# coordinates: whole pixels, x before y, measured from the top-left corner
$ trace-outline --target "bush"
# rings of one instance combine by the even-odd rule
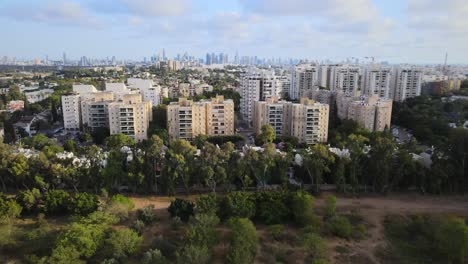
[[[21,205],[25,212],[34,212],[38,211],[39,205],[41,201],[42,196],[41,192],[38,189],[34,188],[33,189],[24,191],[20,191],[16,196],[16,201]]]
[[[156,217],[154,213],[154,205],[150,205],[138,210],[137,211],[137,219],[142,221],[144,224],[148,225],[152,223],[156,220]]]
[[[106,259],[101,262],[100,264],[119,264],[119,261],[117,259],[111,258],[110,259]]]
[[[117,217],[122,221],[128,219],[129,215],[129,213],[134,207],[134,203],[128,198],[120,194],[118,194],[111,197],[110,202],[106,205],[105,210],[107,212]]]
[[[387,216],[384,222],[385,235],[393,247],[397,251],[391,255],[399,254],[397,256],[402,259],[397,261],[404,263],[468,263],[468,226],[465,219],[453,216],[441,215],[415,215],[410,217],[394,216]]]
[[[362,224],[357,224],[359,225],[355,226],[353,234],[353,238],[359,240],[364,239],[366,235],[367,230],[366,226]]]
[[[211,253],[207,246],[201,245],[193,245],[192,244],[185,246],[177,255],[177,263],[180,264],[202,264],[209,263],[211,257]]]
[[[172,219],[171,224],[171,228],[174,230],[179,230],[180,228],[183,224],[182,220],[178,217],[177,216],[173,218]]]
[[[98,209],[99,201],[97,196],[96,195],[83,192],[84,193],[77,193],[71,197],[70,202],[68,205],[68,211],[78,215],[82,215],[84,216],[89,214],[97,210]]]
[[[302,244],[309,254],[311,254],[314,259],[320,259],[325,257],[326,255],[326,249],[327,251],[326,245],[322,238],[318,234],[314,233],[305,233],[302,238]]]
[[[107,248],[114,258],[119,259],[127,258],[129,255],[134,254],[138,252],[143,242],[143,238],[134,231],[130,229],[126,228],[127,229],[122,229],[114,231],[110,234],[106,241]]]
[[[17,202],[11,199],[7,198],[4,194],[0,193],[0,223],[4,223],[8,222],[13,219],[18,217],[21,214],[22,208]]]
[[[317,223],[317,218],[313,211],[314,198],[308,193],[302,191],[298,191],[293,193],[291,197],[291,208],[293,217],[296,223],[301,226],[312,225]]]
[[[325,201],[325,217],[328,218],[334,217],[336,213],[336,197],[332,195],[330,196],[328,196]]]
[[[256,198],[256,216],[258,219],[266,224],[277,224],[282,223],[288,219],[290,215],[290,210],[286,205],[286,201],[287,197],[286,193],[281,191],[274,191],[272,192],[261,192],[257,193]]]
[[[186,243],[197,245],[206,245],[209,249],[217,243],[217,234],[215,228],[219,223],[219,219],[217,216],[213,215],[204,214],[200,214],[191,219],[189,227],[187,229],[185,240]]]
[[[284,226],[279,224],[275,224],[277,225],[271,225],[267,227],[268,232],[273,239],[275,240],[279,240],[282,238],[284,230]]]
[[[53,215],[64,214],[68,213],[68,210],[70,202],[70,197],[68,193],[62,190],[51,190],[45,194],[44,203],[44,210],[47,215]]]
[[[175,199],[177,200],[172,201],[168,209],[169,212],[172,218],[178,216],[182,221],[186,222],[188,221],[190,217],[194,215],[194,205],[192,202],[185,200],[177,198]]]
[[[143,254],[141,261],[142,264],[168,264],[169,262],[163,255],[160,250],[156,249],[151,249],[149,250]]]
[[[222,215],[226,218],[232,217],[245,218],[251,219],[255,214],[256,209],[255,202],[255,198],[253,194],[245,192],[231,192],[225,196],[223,203],[223,213]]]
[[[202,195],[198,197],[196,204],[196,213],[199,214],[213,214],[217,215],[219,212],[219,202],[217,197],[215,193],[211,193],[207,195]]]
[[[251,221],[245,218],[234,218],[229,220],[229,225],[232,231],[230,241],[230,245],[228,253],[226,260],[226,263],[231,264],[244,264],[253,263],[257,250],[258,238],[255,227]]]
[[[142,235],[143,232],[145,227],[145,223],[141,220],[138,220],[138,219],[133,223],[132,228],[134,230],[141,235]]]
[[[338,216],[334,216],[336,217],[331,218],[327,224],[327,230],[332,234],[341,238],[343,238],[347,239],[351,237],[353,229],[352,225],[346,217]]]
[[[175,245],[167,239],[166,240],[163,236],[159,236],[155,238],[153,242],[153,247],[161,251],[162,254],[167,258],[171,258],[175,257],[175,253],[177,248],[177,246]]]

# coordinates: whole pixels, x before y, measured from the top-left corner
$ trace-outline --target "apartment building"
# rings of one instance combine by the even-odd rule
[[[413,97],[419,96],[421,93],[421,89],[423,72],[421,70],[414,67],[399,67],[394,70],[394,75],[392,79],[392,89],[389,97],[395,101],[400,102]]]
[[[273,72],[265,71],[252,71],[245,74],[241,77],[240,86],[240,94],[241,96],[240,109],[242,116],[250,122],[252,121],[252,116],[255,102],[259,101],[263,101],[268,98],[274,96],[281,96],[282,92],[280,88],[281,88],[276,77]]]
[[[328,83],[327,87],[329,87],[331,91],[340,91],[346,94],[359,95],[360,75],[360,68],[352,66],[344,65],[332,65],[328,67]]]
[[[149,123],[152,119],[152,103],[149,101],[143,101],[141,94],[127,94],[122,96],[121,100],[109,103],[108,108],[108,115],[110,134],[112,135],[121,133],[131,137],[137,141],[141,141],[147,139],[147,128],[149,127]]]
[[[81,116],[83,128],[86,130],[93,130],[97,128],[104,127],[108,128],[109,126],[108,105],[113,102],[116,98],[114,93],[107,91],[85,94],[81,101]]]
[[[64,123],[64,128],[67,130],[79,130],[82,124],[81,119],[81,102],[84,97],[86,99],[88,94],[94,93],[98,92],[96,88],[92,85],[73,85],[72,87],[73,91],[72,92],[61,97],[62,104],[62,108]]]
[[[390,99],[381,98],[377,95],[355,97],[338,93],[337,98],[337,103],[338,117],[341,119],[349,119],[354,120],[367,129],[371,131],[382,131],[386,128],[389,129],[391,124],[392,102],[394,102]]]
[[[131,89],[135,89],[139,90],[141,95],[142,95],[143,101],[148,101],[152,102],[152,105],[155,106],[159,105],[162,102],[161,87],[157,85],[155,85],[153,81],[149,79],[133,78],[128,78],[127,80],[127,84],[130,88]]]
[[[361,85],[364,96],[365,95],[371,96],[374,95],[385,98],[389,98],[390,94],[391,86],[391,82],[392,72],[390,68],[376,67],[369,68],[365,68],[363,73]]]
[[[294,68],[292,75],[292,83],[290,93],[290,97],[295,100],[300,98],[309,96],[312,90],[318,88],[318,84],[319,74],[318,76],[319,68],[312,65],[299,65]]]
[[[231,99],[225,100],[223,96],[218,96],[209,100],[203,100],[199,102],[194,102],[185,98],[180,98],[178,102],[171,102],[168,107],[167,112],[167,123],[169,135],[171,140],[180,139],[191,140],[199,135],[207,135],[211,136],[222,135],[234,135],[234,103]]]
[[[325,104],[321,104],[307,98],[301,98],[300,103],[294,103],[285,101],[281,101],[276,97],[272,97],[263,102],[256,102],[254,116],[254,129],[255,133],[260,134],[262,125],[271,125],[275,131],[277,136],[293,136],[298,138],[300,143],[313,144],[327,141],[328,133],[329,105]]]

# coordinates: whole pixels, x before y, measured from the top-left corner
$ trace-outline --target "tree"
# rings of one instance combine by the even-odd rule
[[[194,215],[194,209],[195,205],[192,202],[177,198],[175,200],[171,202],[170,206],[168,208],[168,212],[170,213],[171,217],[179,217],[182,221],[186,222],[188,221],[190,217]]]
[[[250,218],[255,217],[256,209],[255,198],[253,194],[245,192],[229,192],[225,197],[222,203],[222,215],[227,218],[231,217]]]
[[[139,236],[136,232],[130,229],[126,228],[124,229],[120,229],[112,232],[106,240],[107,248],[114,258],[119,259],[127,258],[132,254],[138,253],[143,242],[143,237]]]
[[[261,132],[258,136],[258,140],[260,145],[262,145],[266,143],[271,143],[275,140],[276,136],[276,134],[272,126],[270,125],[263,125],[261,128]]]
[[[93,194],[89,194],[84,192],[82,193],[77,193],[72,196],[68,205],[69,206],[68,210],[73,213],[79,215],[87,215],[97,210],[98,209],[99,201],[97,196]]]
[[[68,193],[62,190],[51,190],[45,194],[44,201],[44,209],[45,213],[49,215],[60,214],[64,214],[68,212],[68,210],[70,203],[70,197]]]
[[[244,264],[253,263],[257,250],[258,238],[255,227],[251,221],[247,219],[243,218],[235,218],[229,221],[229,225],[232,231],[230,240],[230,244],[228,254],[226,258],[226,263],[231,264]]]
[[[182,183],[187,193],[189,192],[190,183],[191,179],[191,170],[195,168],[193,166],[194,156],[196,149],[188,141],[184,140],[176,140],[170,143],[170,147],[166,153],[166,158],[163,169],[163,174],[166,179],[166,189],[168,193],[173,193],[176,182]]]
[[[164,145],[162,139],[155,135],[153,135],[150,139],[145,142],[143,149],[145,154],[144,159],[146,174],[147,175],[146,179],[151,189],[154,193],[158,193],[158,178],[160,175],[162,165],[164,150]]]
[[[312,196],[307,193],[302,191],[299,191],[292,194],[291,199],[291,209],[293,217],[295,222],[301,226],[305,226],[308,225],[313,224],[316,217],[313,212],[313,208],[314,200]]]
[[[33,212],[38,210],[39,208],[39,203],[41,202],[42,196],[41,192],[38,189],[34,188],[30,190],[20,191],[16,196],[16,201],[23,207],[24,211],[29,212]]]
[[[227,160],[224,158],[229,158],[228,154],[222,151],[221,149],[210,143],[205,143],[200,155],[201,163],[200,169],[205,186],[209,187],[215,193],[218,185],[225,183],[227,178],[226,169]]]
[[[323,174],[330,171],[330,165],[334,163],[334,157],[330,151],[328,150],[326,146],[321,144],[318,144],[308,148],[304,153],[304,165],[309,175],[312,185],[315,179],[316,192],[318,193],[320,189],[320,185],[323,179]]]
[[[104,142],[106,146],[110,149],[115,150],[119,150],[124,146],[128,146],[130,147],[134,145],[135,144],[134,140],[130,137],[121,133],[117,134],[116,134],[109,136],[111,137],[106,138]]]
[[[363,162],[365,159],[365,145],[369,140],[369,139],[361,135],[352,134],[348,136],[345,145],[349,149],[350,153],[350,163],[349,161],[350,170],[349,168],[350,183],[352,187],[353,193],[356,191],[360,180],[359,180],[362,174],[363,166]]]
[[[385,137],[377,137],[369,152],[369,158],[371,162],[369,164],[369,172],[372,177],[372,185],[374,189],[379,192],[384,192],[388,191],[390,182],[390,177],[394,153],[396,148],[396,144],[392,139]]]
[[[0,224],[3,223],[10,223],[13,219],[18,217],[21,213],[22,209],[20,205],[13,200],[12,199],[8,199],[3,193],[0,193]]]

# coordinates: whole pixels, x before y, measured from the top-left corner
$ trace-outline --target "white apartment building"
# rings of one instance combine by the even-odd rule
[[[240,105],[241,113],[250,123],[252,120],[252,115],[254,107],[255,102],[259,101],[263,101],[268,98],[272,96],[281,96],[282,92],[278,83],[276,76],[272,72],[264,71],[252,71],[243,75],[240,82],[241,84],[240,90],[241,100]]]
[[[378,95],[354,97],[352,96],[347,96],[342,93],[338,93],[337,98],[337,103],[338,117],[341,119],[350,119],[356,121],[365,128],[371,131],[382,131],[386,128],[389,129],[391,124],[392,100],[390,99],[379,98]]]
[[[317,66],[309,65],[299,65],[294,68],[292,75],[292,83],[290,92],[290,96],[293,100],[308,96],[313,89],[318,88],[318,74],[319,70]]]
[[[225,101],[223,96],[218,96],[209,100],[203,100],[199,102],[194,102],[185,98],[180,98],[178,102],[171,102],[168,107],[167,112],[167,120],[169,136],[171,140],[180,139],[191,140],[199,135],[220,136],[234,134],[234,102],[230,99]]]
[[[64,121],[64,128],[67,130],[79,130],[82,124],[81,119],[81,100],[88,94],[97,92],[97,89],[92,85],[75,85],[75,83],[72,87],[73,91],[72,93],[65,95],[61,96],[62,102],[62,109]]]
[[[121,133],[133,138],[137,141],[141,141],[147,139],[147,130],[149,126],[149,123],[152,119],[152,105],[150,101],[143,102],[141,94],[127,94],[122,96],[122,99],[118,101],[112,102],[108,105],[108,115],[110,134],[112,135]]]
[[[321,87],[327,88],[328,83],[328,65],[319,65],[318,68],[318,86]]]
[[[328,67],[329,75],[328,73],[329,78],[328,83],[329,83],[328,87],[329,87],[331,91],[341,91],[346,94],[359,95],[360,73],[360,68],[352,66],[344,65],[332,65]]]
[[[361,87],[364,95],[373,96],[371,95],[376,95],[380,97],[386,98],[390,98],[391,83],[392,71],[390,68],[376,67],[369,68],[365,68],[362,78],[362,83]]]
[[[300,103],[295,103],[284,101],[279,101],[277,97],[273,97],[264,102],[256,102],[254,120],[254,129],[255,133],[260,134],[262,125],[271,125],[275,131],[277,136],[293,136],[298,138],[300,143],[313,144],[327,141],[328,133],[329,105],[322,104],[306,98],[301,98]]]
[[[141,95],[142,95],[143,101],[148,101],[152,102],[152,105],[155,106],[159,105],[162,102],[161,87],[157,85],[155,85],[153,81],[149,79],[133,78],[127,78],[127,83],[130,88],[137,89],[139,90]]]
[[[392,79],[393,82],[390,97],[395,101],[401,102],[409,98],[415,97],[421,95],[421,89],[423,72],[421,70],[414,67],[399,67],[394,70],[394,76]]]
[[[84,95],[81,101],[81,116],[83,128],[86,130],[92,130],[98,128],[105,127],[109,127],[108,105],[116,100],[114,92],[104,91]]]

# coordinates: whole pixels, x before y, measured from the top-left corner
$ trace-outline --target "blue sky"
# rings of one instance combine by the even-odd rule
[[[64,51],[71,58],[82,56],[98,57],[115,56],[128,59],[140,59],[151,56],[165,48],[169,57],[185,52],[201,57],[208,52],[226,52],[232,56],[237,49],[240,55],[255,55],[263,57],[292,57],[322,60],[326,59],[339,60],[353,57],[362,59],[367,56],[373,56],[378,60],[397,62],[432,63],[443,62],[445,52],[449,52],[449,63],[468,63],[468,2],[464,0],[252,0],[0,0],[0,23],[2,27],[2,40],[0,44],[0,56],[15,56],[19,58],[29,58],[40,57],[59,58]]]

